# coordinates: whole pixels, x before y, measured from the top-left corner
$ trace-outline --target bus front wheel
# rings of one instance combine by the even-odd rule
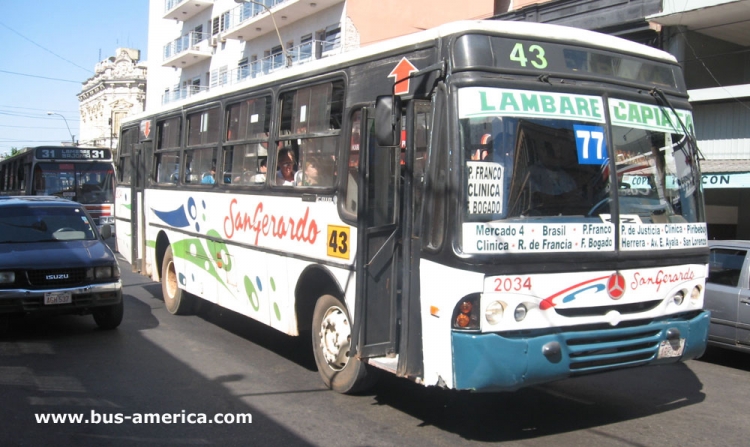
[[[376,371],[369,367],[356,357],[349,357],[351,346],[351,319],[345,306],[339,299],[331,295],[324,295],[317,300],[313,315],[312,336],[313,350],[318,370],[326,386],[335,391],[346,394],[361,392],[372,386],[376,379]]]
[[[189,313],[190,309],[190,298],[188,294],[179,287],[177,274],[174,264],[174,256],[171,246],[166,250],[162,266],[162,271],[161,280],[163,297],[166,309],[172,314],[177,315],[183,315]]]

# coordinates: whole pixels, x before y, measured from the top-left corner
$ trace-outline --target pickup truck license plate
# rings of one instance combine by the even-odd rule
[[[46,292],[44,298],[44,305],[67,304],[72,303],[72,296],[70,292]]]

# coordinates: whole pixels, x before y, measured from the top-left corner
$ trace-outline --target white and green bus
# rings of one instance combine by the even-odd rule
[[[455,22],[307,64],[289,67],[138,116],[125,123],[120,136],[116,218],[118,248],[137,271],[161,282],[166,308],[175,315],[190,312],[195,299],[207,300],[291,335],[309,334],[321,377],[328,387],[347,394],[367,388],[383,370],[428,386],[481,391],[510,390],[569,377],[635,366],[673,363],[699,357],[705,350],[709,316],[702,308],[708,256],[705,216],[691,110],[680,65],[665,52],[610,36],[551,25],[494,21]]]

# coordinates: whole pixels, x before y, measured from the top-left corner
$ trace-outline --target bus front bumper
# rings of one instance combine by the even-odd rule
[[[684,316],[671,316],[637,325],[619,327],[549,333],[537,336],[520,336],[512,338],[493,333],[478,333],[452,332],[452,338],[455,388],[476,391],[510,391],[529,386],[575,376],[635,366],[673,363],[701,357],[705,350],[711,313],[702,311]]]

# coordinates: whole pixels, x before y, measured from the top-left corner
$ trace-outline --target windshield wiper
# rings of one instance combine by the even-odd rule
[[[649,94],[663,104],[670,108],[680,125],[684,133],[690,144],[694,148],[695,154],[695,159],[698,161],[705,160],[705,157],[700,150],[694,135],[690,132],[688,130],[686,126],[671,103],[666,96],[663,91],[657,88],[652,88]],[[664,114],[667,120],[673,128],[675,127],[668,115]]]

